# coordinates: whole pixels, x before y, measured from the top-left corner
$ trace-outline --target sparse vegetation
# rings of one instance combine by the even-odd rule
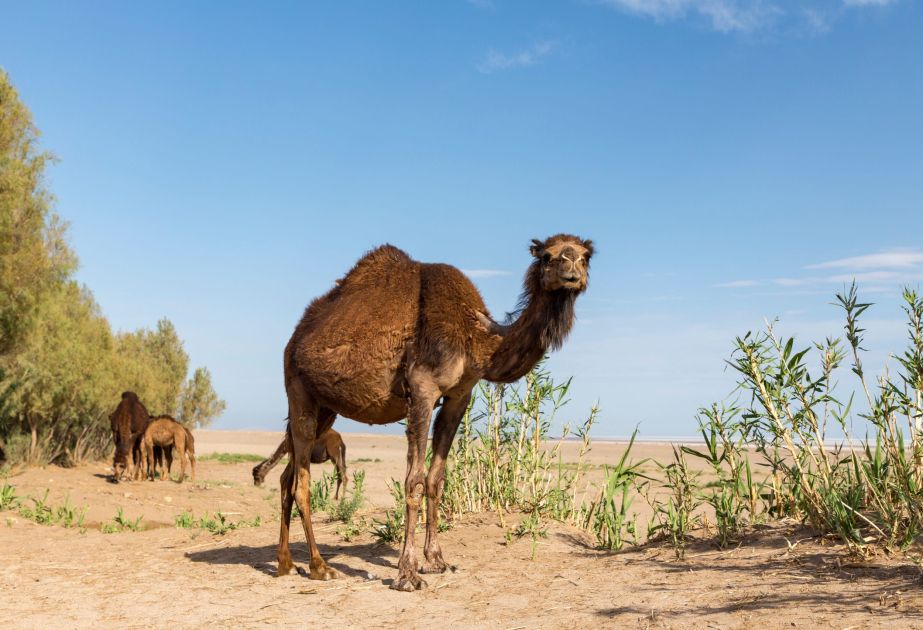
[[[0,511],[15,509],[19,504],[20,499],[15,492],[15,487],[10,484],[4,483],[2,487],[0,487]]]
[[[544,518],[572,524],[591,532],[600,547],[615,550],[647,540],[667,540],[681,559],[693,530],[712,535],[716,545],[723,548],[738,540],[745,529],[762,520],[787,516],[804,521],[821,534],[834,535],[859,553],[872,544],[904,550],[923,533],[923,299],[914,290],[904,290],[904,308],[908,323],[908,347],[897,358],[898,372],[888,369],[870,385],[862,364],[862,330],[858,320],[870,305],[859,302],[855,285],[836,297],[845,315],[845,343],[835,337],[796,351],[794,338],[779,339],[771,323],[764,332],[739,337],[729,364],[740,374],[739,389],[749,404],[714,404],[699,411],[698,420],[704,447],[676,446],[670,463],[657,463],[655,472],[641,472],[645,463],[629,459],[634,437],[618,463],[604,467],[605,480],[595,492],[586,482],[584,456],[590,449],[589,433],[598,411],[594,408],[575,432],[582,442],[577,462],[561,462],[560,441],[549,441],[550,423],[565,403],[569,381],[557,386],[540,365],[518,386],[480,386],[464,419],[451,454],[442,509],[446,515],[494,510],[503,524],[505,512],[521,512],[528,515],[510,535],[531,534]],[[867,409],[854,413],[854,397],[836,398],[835,374],[848,359]],[[402,499],[394,491],[396,504],[372,530],[383,541],[399,540],[403,516]],[[655,514],[645,530],[630,507],[639,494],[647,500]],[[853,414],[868,421],[871,433],[857,442],[850,430]],[[828,427],[836,426],[846,437],[837,447],[828,444]],[[750,460],[754,452],[762,458],[768,474],[756,475]],[[698,473],[689,465],[689,456],[707,464],[707,475]],[[570,435],[572,425],[564,424],[563,437]],[[809,370],[811,360],[820,367]]]
[[[31,497],[20,497],[16,495],[14,486],[5,483],[0,489],[0,510],[18,510],[19,515],[40,525],[58,525],[68,528],[82,528],[88,507],[78,507],[71,504],[69,497],[65,497],[64,503],[56,507],[48,502],[49,491],[47,488],[41,498]],[[32,503],[27,505],[26,500]]]
[[[198,457],[198,461],[215,461],[224,464],[233,464],[249,462],[261,462],[264,458],[260,455],[245,453],[213,453]]]
[[[211,516],[207,511],[197,520],[191,510],[186,509],[175,517],[175,527],[181,529],[201,529],[206,530],[213,534],[222,535],[237,529],[247,527],[260,527],[263,520],[258,516],[251,520],[240,519],[236,521],[230,521],[227,514],[217,511]]]
[[[405,495],[402,482],[392,479],[389,485],[389,490],[394,501],[394,506],[386,511],[384,520],[373,519],[372,535],[381,543],[394,544],[403,541],[405,517]]]
[[[125,516],[123,508],[120,506],[117,511],[117,513],[111,522],[101,524],[100,529],[102,532],[107,534],[128,531],[137,532],[142,530],[141,522],[143,518],[143,514],[133,521]]]
[[[188,529],[194,527],[195,521],[193,514],[191,510],[186,509],[175,517],[175,526],[179,529]]]

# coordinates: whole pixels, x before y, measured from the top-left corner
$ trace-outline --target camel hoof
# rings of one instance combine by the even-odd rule
[[[276,577],[282,577],[290,574],[294,567],[292,561],[288,560],[289,561],[280,561],[277,571]]]
[[[444,573],[448,570],[455,572],[456,568],[455,566],[449,565],[442,559],[435,561],[428,561],[424,563],[420,570],[421,573],[428,574],[439,574]]]
[[[390,585],[390,589],[407,592],[412,592],[415,590],[420,590],[427,587],[427,583],[416,574],[405,576],[400,576]]]
[[[341,577],[338,571],[325,564],[317,567],[311,566],[309,578],[315,580],[327,581]]]

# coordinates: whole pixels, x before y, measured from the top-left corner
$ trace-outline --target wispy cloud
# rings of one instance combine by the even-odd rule
[[[838,259],[807,265],[803,269],[810,270],[835,270],[831,275],[820,275],[814,274],[801,276],[781,277],[764,280],[736,280],[713,285],[719,288],[742,288],[771,285],[789,288],[805,287],[828,284],[844,284],[855,281],[864,285],[867,290],[883,290],[907,284],[923,281],[923,251],[914,249],[893,249],[864,255]]]
[[[863,269],[888,268],[911,268],[923,264],[923,251],[908,249],[896,249],[865,255],[840,259],[809,265],[805,268],[812,269],[842,268]]]
[[[901,0],[595,0],[599,4],[661,23],[685,20],[699,21],[715,32],[745,34],[769,31],[801,35],[818,35],[830,31],[833,24],[847,9],[880,8],[896,4]]]
[[[843,0],[843,2],[846,6],[859,7],[881,7],[897,3],[897,0]]]
[[[504,270],[486,269],[462,269],[461,271],[470,278],[491,278],[510,275],[512,273]]]
[[[650,18],[660,22],[679,20],[694,16],[705,19],[713,30],[724,33],[737,32],[750,32],[759,30],[771,24],[783,11],[775,5],[761,0],[599,0],[603,4],[630,13]]]
[[[550,41],[544,41],[535,44],[527,49],[511,53],[505,53],[494,50],[489,51],[482,61],[476,65],[479,72],[489,74],[500,71],[527,67],[535,65],[554,50],[555,44]]]

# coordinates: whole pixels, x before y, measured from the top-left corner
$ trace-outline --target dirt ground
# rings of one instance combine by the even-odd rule
[[[554,525],[534,549],[527,538],[508,544],[495,514],[475,515],[460,520],[440,538],[447,561],[457,565],[457,571],[427,578],[428,589],[404,594],[387,588],[396,573],[398,547],[379,544],[366,531],[347,543],[338,532],[339,524],[319,514],[316,529],[322,553],[344,577],[330,582],[311,581],[302,574],[308,557],[301,528],[293,528],[293,553],[301,574],[275,579],[279,470],[272,472],[264,489],[250,485],[251,462],[228,464],[206,459],[199,464],[195,483],[152,482],[108,483],[108,465],[23,470],[7,480],[20,496],[42,496],[47,487],[49,503],[88,506],[84,530],[35,524],[12,511],[0,512],[0,619],[10,628],[198,626],[242,627],[321,624],[344,628],[388,627],[565,628],[923,628],[923,587],[920,570],[905,558],[878,557],[859,563],[839,546],[813,537],[795,524],[761,528],[735,548],[720,552],[706,543],[692,545],[685,561],[678,561],[668,547],[651,546],[616,554],[594,550],[589,538],[577,529]],[[365,469],[368,504],[362,516],[377,519],[392,502],[385,482],[403,476],[405,453],[403,437],[345,434],[350,470]],[[279,433],[201,431],[196,434],[199,456],[214,452],[268,454],[277,446]],[[231,521],[261,519],[263,524],[216,535],[200,529],[177,529],[174,518],[186,509],[199,516],[221,510]],[[143,531],[103,534],[99,524],[111,521],[120,507],[130,520],[142,516]],[[614,461],[623,445],[596,444],[590,462]],[[668,445],[642,444],[634,455],[669,459]]]

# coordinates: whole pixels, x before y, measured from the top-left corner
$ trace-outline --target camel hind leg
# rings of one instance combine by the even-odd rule
[[[348,481],[346,462],[346,446],[340,439],[334,449],[334,453],[328,453],[329,457],[334,463],[337,473],[337,484],[334,499],[339,501],[341,485],[343,490],[343,494],[344,498]]]
[[[398,576],[390,586],[392,589],[404,591],[418,590],[425,587],[426,583],[420,576],[414,545],[415,531],[420,507],[425,489],[424,464],[431,417],[434,404],[439,397],[440,393],[429,370],[422,369],[417,373],[411,372],[408,382],[411,388],[411,399],[407,421],[406,432],[408,444],[407,471],[405,482],[405,532],[404,543],[398,563]]]
[[[185,481],[186,465],[186,437],[185,432],[181,427],[179,431],[174,432],[174,447],[176,448],[180,463],[180,473],[177,482],[181,484]]]
[[[314,535],[311,516],[310,497],[311,482],[310,475],[310,462],[312,450],[317,436],[318,420],[319,415],[327,416],[330,412],[322,409],[311,399],[300,380],[287,378],[286,387],[289,403],[289,434],[291,438],[291,457],[290,462],[294,475],[294,492],[310,554],[310,579],[327,580],[338,577],[338,572],[328,566],[319,552]],[[280,545],[280,558],[283,553]]]
[[[186,454],[188,458],[191,470],[190,481],[194,483],[196,476],[196,459],[195,454],[193,449],[187,442],[187,447]]]

